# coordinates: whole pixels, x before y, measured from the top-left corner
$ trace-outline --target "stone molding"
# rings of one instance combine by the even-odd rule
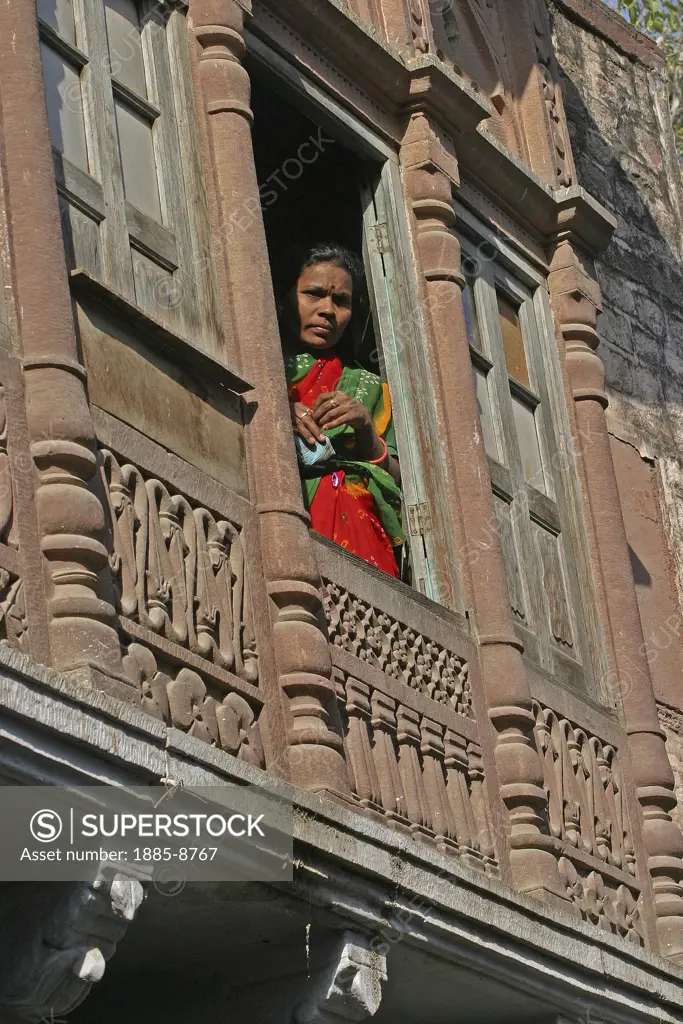
[[[307,994],[294,1011],[294,1024],[339,1024],[344,1021],[354,1022],[364,1020],[375,1015],[380,1005],[382,994],[382,984],[387,978],[386,957],[372,950],[370,939],[358,933],[347,931],[339,936],[332,950],[328,953],[325,967],[314,973],[306,985]]]
[[[106,965],[136,914],[144,898],[143,884],[135,877],[109,865],[102,865],[92,883],[59,883],[52,885],[14,885],[0,892],[0,920],[4,919],[0,949],[2,976],[0,983],[0,1008],[22,1021],[33,1022],[43,1019],[53,1020],[75,1008],[88,994],[92,985],[102,978]]]

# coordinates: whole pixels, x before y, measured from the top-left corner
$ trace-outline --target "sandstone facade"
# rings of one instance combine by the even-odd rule
[[[291,880],[169,885],[101,864],[90,883],[0,882],[0,1012],[7,1021],[244,1020],[276,1024],[348,1021],[593,1022],[683,1021],[683,696],[680,685],[683,582],[680,437],[683,197],[666,111],[662,54],[596,0],[189,0],[190,4],[18,0],[0,11],[0,734],[0,781],[5,785],[273,786],[294,806]],[[394,405],[409,543],[401,580],[394,580],[309,529],[292,435],[273,283],[289,241],[313,240],[324,231],[363,253],[370,303],[355,355],[387,379]]]

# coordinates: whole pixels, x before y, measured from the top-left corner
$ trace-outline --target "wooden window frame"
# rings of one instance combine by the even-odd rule
[[[218,293],[211,253],[211,232],[200,157],[200,146],[184,2],[141,0],[138,4],[148,98],[142,98],[111,74],[104,0],[72,0],[78,47],[74,47],[38,17],[40,39],[81,67],[81,89],[90,173],[82,170],[53,147],[56,177],[64,226],[68,261],[72,272],[85,272],[177,334],[218,358],[222,355]],[[162,223],[132,205],[125,197],[114,102],[116,97],[151,123]]]
[[[447,516],[448,498],[444,471],[440,471],[440,455],[435,410],[429,398],[431,380],[420,300],[405,212],[397,151],[257,36],[248,30],[245,35],[249,57],[259,70],[259,78],[339,140],[341,144],[376,166],[378,175],[361,191],[364,243],[363,256],[379,351],[379,372],[389,383],[402,476],[405,528],[407,534],[414,591],[463,615],[464,609],[457,558]],[[400,346],[410,356],[410,367],[404,367],[397,354]]]
[[[471,211],[456,201],[457,222],[454,231],[462,245],[464,270],[472,260],[478,271],[471,291],[477,306],[481,351],[470,346],[473,363],[487,370],[492,421],[499,458],[487,454],[495,502],[507,504],[512,511],[508,522],[499,522],[516,629],[525,646],[525,656],[536,668],[584,694],[607,702],[607,695],[598,691],[596,681],[606,677],[606,657],[600,629],[572,439],[544,267],[522,256],[513,242],[478,219]],[[558,539],[558,552],[574,646],[570,654],[551,637],[550,614],[544,593],[542,556],[533,530],[542,530]],[[497,288],[518,304],[530,385],[529,389],[509,378],[498,320]],[[511,393],[517,392],[533,404],[544,480],[543,488],[528,483],[524,475],[512,407]],[[521,602],[528,614],[526,623],[514,605]]]

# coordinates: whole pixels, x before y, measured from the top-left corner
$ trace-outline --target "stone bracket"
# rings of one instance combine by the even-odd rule
[[[102,978],[107,963],[143,901],[145,893],[142,881],[131,872],[123,873],[121,868],[101,865],[93,881],[77,883],[12,884],[0,887],[0,962],[2,969],[0,984],[0,1017],[32,1024],[45,1018],[50,1020],[69,1012],[84,1000],[93,984]]]
[[[324,967],[312,974],[309,983],[309,990],[294,1011],[293,1024],[339,1024],[344,1021],[361,1021],[376,1014],[381,1001],[382,984],[387,978],[385,956],[372,950],[368,938],[356,932],[345,931],[338,936],[329,952]]]

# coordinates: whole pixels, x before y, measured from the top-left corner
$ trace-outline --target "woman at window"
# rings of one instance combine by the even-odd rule
[[[304,498],[314,529],[391,575],[399,577],[394,548],[402,544],[400,473],[397,459],[388,386],[376,375],[354,363],[348,330],[363,277],[362,264],[351,252],[337,245],[319,245],[310,249],[297,261],[280,303],[279,313],[292,420],[300,466]]]

